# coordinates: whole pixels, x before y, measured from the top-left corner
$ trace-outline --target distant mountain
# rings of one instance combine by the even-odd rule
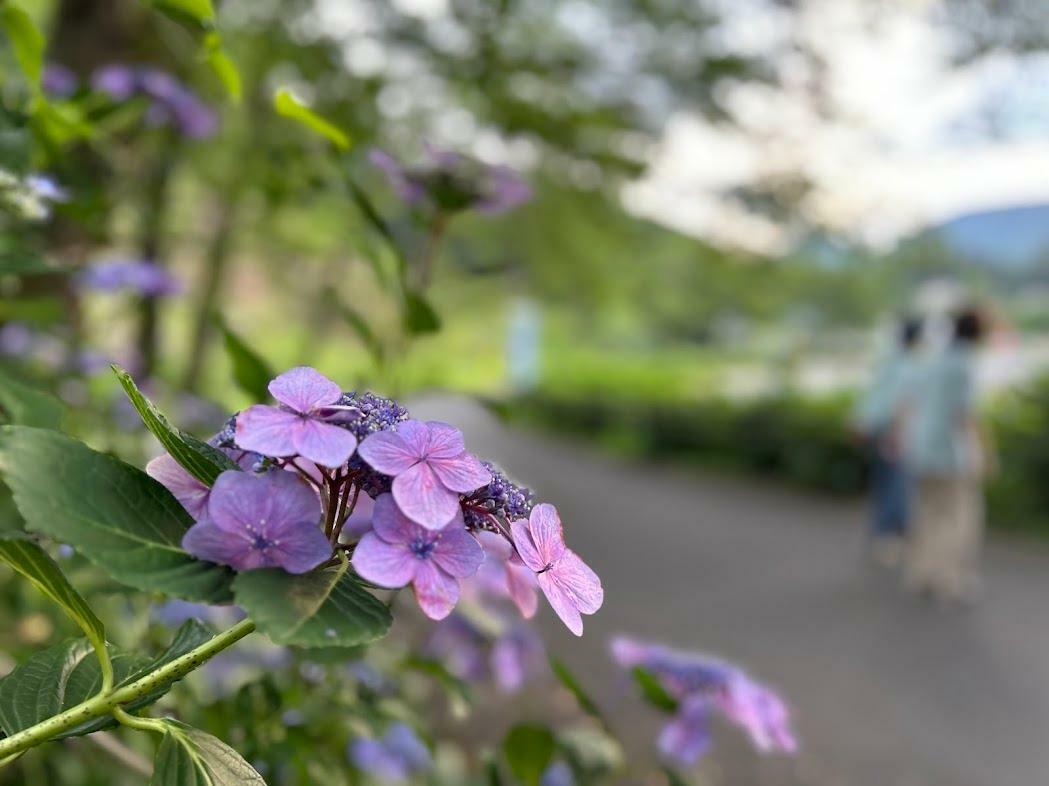
[[[1032,205],[967,214],[953,219],[923,233],[939,238],[954,253],[980,263],[1018,270],[1028,269],[1041,265],[1049,265],[1049,204]]]

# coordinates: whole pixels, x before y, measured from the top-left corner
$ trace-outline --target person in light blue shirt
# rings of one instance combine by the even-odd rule
[[[908,587],[951,600],[967,599],[976,588],[978,559],[984,532],[983,479],[994,457],[977,416],[975,385],[975,355],[985,333],[985,319],[980,311],[971,306],[958,312],[954,319],[952,340],[945,349],[929,358],[917,376],[913,405],[906,421],[904,446],[906,459],[916,481],[914,530],[908,546],[905,580]]]
[[[922,331],[921,322],[915,318],[906,318],[900,324],[897,342],[877,367],[867,391],[858,404],[854,417],[855,424],[869,446],[872,491],[871,541],[872,555],[879,561],[888,565],[895,564],[901,558],[909,514],[910,500],[910,482],[908,473],[901,458],[900,441],[900,427],[909,399],[915,373],[916,359]]]

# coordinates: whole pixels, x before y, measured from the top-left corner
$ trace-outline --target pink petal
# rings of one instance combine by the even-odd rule
[[[460,517],[447,526],[436,535],[437,539],[431,558],[444,571],[457,578],[463,578],[474,575],[484,558],[484,553],[480,545],[465,529]]]
[[[462,432],[449,424],[439,421],[428,421],[426,425],[429,433],[429,440],[425,455],[429,458],[454,458],[466,451]]]
[[[405,516],[398,506],[391,494],[387,493],[379,496],[375,501],[372,514],[372,525],[377,535],[388,543],[395,544],[406,544],[428,532],[424,528]]]
[[[594,614],[603,604],[603,588],[597,574],[571,550],[565,549],[563,557],[547,572],[579,611],[585,614]]]
[[[566,551],[561,521],[555,507],[547,502],[534,506],[529,518],[529,533],[544,566],[556,563]]]
[[[396,432],[401,438],[407,450],[420,461],[427,456],[431,438],[429,426],[421,421],[410,419],[395,425]]]
[[[267,536],[273,531],[281,531],[285,526],[297,524],[318,525],[320,516],[320,504],[316,494],[304,481],[286,472],[272,472],[260,475],[232,470],[221,473],[214,484],[208,505],[208,517],[220,528],[229,532],[255,532]]]
[[[442,458],[428,457],[427,462],[444,486],[450,490],[462,493],[470,492],[488,485],[492,479],[491,473],[474,457],[467,453],[463,452],[453,458]]]
[[[413,587],[418,604],[426,616],[435,620],[443,619],[452,611],[459,597],[459,585],[457,580],[443,571],[430,560],[418,560]]]
[[[542,571],[548,565],[539,553],[532,539],[527,520],[522,519],[511,522],[511,535],[518,554],[526,566],[534,572]]]
[[[396,476],[406,471],[422,459],[419,455],[411,451],[399,433],[390,431],[380,431],[367,436],[361,443],[357,452],[372,468],[381,473],[392,476]]]
[[[296,411],[302,413],[309,413],[318,408],[334,403],[341,395],[341,390],[338,385],[311,367],[296,367],[278,376],[269,383],[268,390],[274,398]]]
[[[292,440],[297,454],[324,467],[337,468],[346,463],[357,447],[356,437],[349,431],[337,426],[312,419],[301,419],[292,429]]]
[[[194,519],[200,519],[204,514],[211,489],[191,475],[166,453],[148,462],[145,469],[147,474],[165,486]]]
[[[412,581],[416,574],[417,568],[423,564],[404,544],[389,544],[374,533],[366,533],[355,547],[352,559],[352,563],[356,571],[365,579],[383,587],[394,588],[402,587]]]
[[[459,495],[445,488],[427,464],[420,463],[395,478],[392,485],[392,492],[399,508],[408,518],[429,529],[440,529],[450,522],[460,510]]]
[[[563,591],[548,571],[537,575],[537,580],[539,585],[551,606],[570,631],[577,636],[581,636],[583,631],[583,625],[581,617],[577,608],[572,601]]]
[[[535,575],[525,566],[508,562],[506,566],[506,580],[508,593],[523,617],[528,620],[536,614],[538,604]]]
[[[273,457],[284,457],[294,455],[296,451],[292,436],[293,429],[301,420],[301,416],[278,408],[266,405],[253,405],[237,415],[235,438],[237,444],[240,448]]]

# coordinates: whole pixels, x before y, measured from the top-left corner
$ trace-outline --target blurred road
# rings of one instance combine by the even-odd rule
[[[604,702],[616,724],[631,737],[631,758],[644,756],[657,719],[626,694],[606,654],[607,637],[620,631],[715,653],[740,663],[785,694],[795,713],[803,753],[797,759],[755,756],[733,730],[719,727],[715,749],[699,769],[701,784],[746,786],[1037,786],[1049,780],[1049,548],[1020,542],[993,542],[987,555],[987,595],[974,609],[942,608],[900,593],[893,578],[866,566],[861,557],[862,508],[859,504],[812,496],[746,479],[703,474],[691,469],[638,464],[603,456],[596,448],[505,427],[469,400],[433,397],[415,402],[411,410],[416,417],[445,419],[463,427],[471,451],[493,459],[559,507],[569,543],[600,573],[607,593],[603,610],[586,620],[586,636],[576,641],[544,610],[542,625],[553,650],[566,660]]]

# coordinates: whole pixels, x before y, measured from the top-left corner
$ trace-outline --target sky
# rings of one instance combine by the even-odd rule
[[[798,239],[795,232],[744,212],[720,196],[726,190],[763,174],[800,171],[813,183],[813,191],[801,206],[804,218],[876,248],[889,248],[907,234],[966,213],[1049,201],[1049,54],[1020,59],[1000,54],[961,68],[950,66],[952,40],[947,30],[932,23],[927,2],[887,0],[872,18],[872,4],[857,0],[807,0],[794,33],[826,63],[824,95],[832,113],[817,112],[805,67],[787,62],[783,89],[743,86],[732,97],[738,128],[720,129],[685,111],[672,116],[646,176],[624,189],[623,199],[629,210],[691,234],[763,253],[782,252]]]

